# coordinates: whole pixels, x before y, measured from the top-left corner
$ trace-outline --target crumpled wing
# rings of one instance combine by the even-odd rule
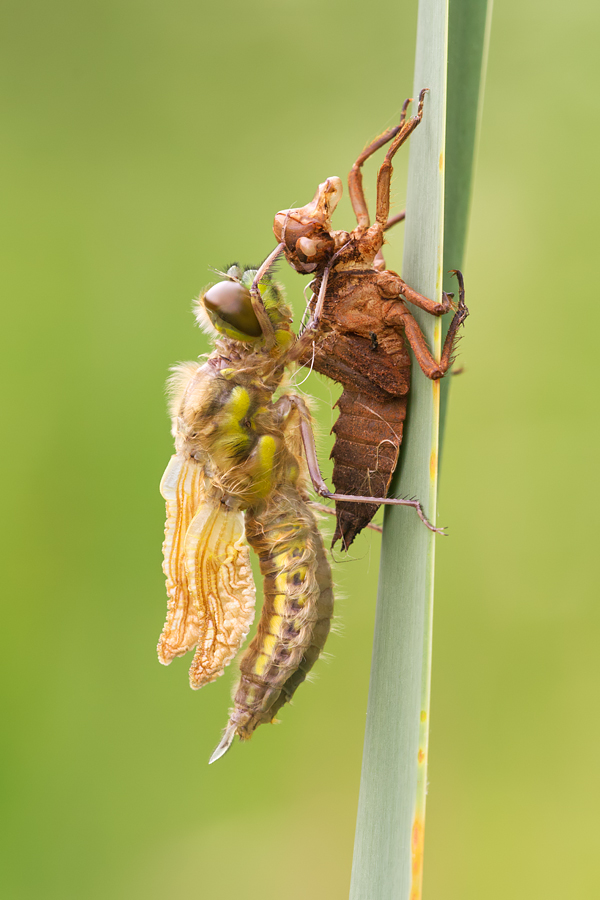
[[[198,621],[197,649],[190,669],[190,684],[195,690],[216,679],[236,654],[248,632],[254,618],[255,588],[250,564],[249,551],[245,538],[243,512],[226,507],[217,500],[205,504],[194,518],[187,531],[185,542],[185,564],[189,593],[196,605]]]
[[[250,565],[249,552],[245,539],[243,512],[224,507],[217,499],[206,494],[204,467],[194,459],[177,454],[171,458],[161,482],[161,493],[166,500],[167,516],[163,548],[164,558],[163,569],[167,578],[168,606],[167,618],[158,646],[159,661],[167,666],[173,659],[197,647],[190,671],[190,685],[196,689],[217,678],[235,655],[248,632],[254,618],[255,588]]]
[[[199,619],[197,605],[189,592],[184,551],[186,532],[193,518],[204,501],[205,491],[205,475],[203,467],[195,460],[178,454],[172,457],[161,480],[160,491],[166,502],[165,539],[163,545],[164,560],[163,565],[168,596],[168,609],[167,618],[158,646],[159,661],[166,666],[176,657],[184,654],[196,646],[199,632]]]

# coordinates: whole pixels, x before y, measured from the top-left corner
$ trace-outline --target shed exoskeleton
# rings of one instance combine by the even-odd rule
[[[439,361],[434,358],[417,323],[406,305],[405,300],[437,317],[452,309],[452,295],[443,293],[441,303],[426,298],[406,284],[395,271],[386,270],[382,252],[385,231],[403,218],[403,214],[389,219],[392,158],[422,119],[426,90],[421,92],[416,116],[405,118],[409,100],[404,103],[400,123],[369,144],[354,163],[348,178],[349,194],[358,225],[351,233],[333,230],[330,218],[342,194],[341,179],[332,176],[320,185],[314,199],[304,207],[277,212],[273,228],[279,247],[296,271],[314,274],[310,323],[302,336],[303,352],[295,355],[299,361],[344,386],[337,404],[341,412],[333,428],[336,437],[332,454],[334,461],[333,480],[337,494],[370,496],[373,501],[359,504],[336,499],[337,524],[333,542],[340,540],[345,551],[378,510],[379,502],[374,498],[385,497],[398,460],[410,386],[410,346],[423,373],[432,380],[443,377],[451,365],[458,329],[469,313],[464,303],[464,283],[458,271],[459,297]],[[376,219],[371,223],[362,185],[362,165],[372,154],[391,141],[377,178]],[[415,503],[420,516],[426,521],[419,504]]]

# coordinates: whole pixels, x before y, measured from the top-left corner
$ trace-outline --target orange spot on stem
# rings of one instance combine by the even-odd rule
[[[422,892],[423,859],[424,853],[424,820],[417,815],[414,820],[412,830],[411,842],[412,874],[410,900],[421,900]]]
[[[433,481],[437,477],[438,458],[437,451],[433,450],[430,457],[430,476]]]

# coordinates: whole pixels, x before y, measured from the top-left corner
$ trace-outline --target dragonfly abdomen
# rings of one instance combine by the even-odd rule
[[[257,633],[241,661],[241,677],[236,693],[229,726],[242,739],[247,739],[260,724],[272,721],[276,713],[292,696],[318,658],[328,635],[333,608],[333,595],[330,569],[315,518],[295,488],[287,484],[260,515],[246,514],[246,538],[258,555],[264,579],[264,603]]]

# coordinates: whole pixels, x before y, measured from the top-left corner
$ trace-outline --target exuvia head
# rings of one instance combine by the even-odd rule
[[[263,332],[253,307],[250,289],[258,269],[233,265],[227,270],[225,279],[210,286],[202,292],[197,305],[196,316],[201,326],[230,340],[254,344],[264,339]],[[273,326],[275,333],[275,346],[282,348],[287,347],[293,338],[291,330],[292,313],[284,298],[282,290],[267,273],[258,285],[267,315]]]
[[[298,271],[304,273],[312,273],[330,257],[335,248],[334,239],[331,234],[332,227],[331,216],[342,195],[342,183],[339,177],[333,175],[320,185],[312,201],[302,208],[284,210],[276,213],[273,229],[277,241],[286,244],[286,256],[291,265]]]

